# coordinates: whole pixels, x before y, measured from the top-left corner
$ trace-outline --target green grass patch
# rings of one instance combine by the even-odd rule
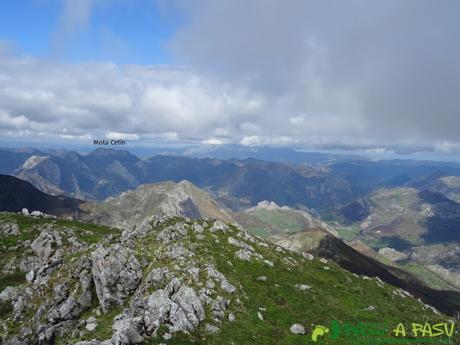
[[[358,224],[356,224],[349,227],[343,228],[337,230],[340,236],[346,241],[352,241],[356,239],[359,235],[361,231],[361,230]]]
[[[423,266],[423,265],[412,262],[408,264],[401,265],[403,269],[413,274],[432,288],[436,289],[445,290],[457,290],[459,289],[450,284],[434,273]]]
[[[267,228],[271,228],[278,232],[282,232],[293,233],[298,232],[304,230],[305,226],[305,222],[303,220],[301,215],[293,212],[261,209],[250,213],[255,217],[267,224]]]
[[[101,240],[105,237],[111,235],[117,236],[121,234],[120,230],[101,225],[97,225],[89,223],[77,222],[78,221],[60,220],[56,221],[58,225],[64,226],[70,228],[74,230],[78,239],[82,241],[90,244],[99,242]]]
[[[255,227],[246,227],[247,231],[253,235],[255,235],[260,237],[266,239],[271,236],[271,234],[267,229],[262,227],[258,227],[254,226]]]
[[[26,273],[18,271],[10,274],[2,275],[0,277],[0,292],[4,290],[6,287],[11,286],[17,286],[22,284],[26,282],[26,278],[25,277]]]

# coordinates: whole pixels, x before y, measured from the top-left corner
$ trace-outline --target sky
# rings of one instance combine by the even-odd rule
[[[458,21],[460,2],[452,0],[358,0],[288,0],[17,0],[0,2],[0,137],[2,142],[42,142],[92,143],[93,139],[123,138],[132,143],[173,145],[196,144],[292,147],[306,149],[356,150],[380,154],[429,152],[442,155],[460,155],[460,25]]]

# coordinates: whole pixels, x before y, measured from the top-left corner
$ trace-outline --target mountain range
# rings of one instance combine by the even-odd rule
[[[49,194],[69,196],[85,200],[102,200],[110,196],[116,196],[127,190],[134,189],[142,184],[170,181],[179,182],[186,179],[199,187],[210,191],[219,202],[234,210],[242,210],[252,207],[265,200],[301,209],[313,209],[321,213],[346,205],[373,192],[379,188],[391,188],[419,184],[420,190],[429,189],[453,195],[458,192],[453,181],[460,173],[460,165],[453,163],[406,161],[371,161],[359,157],[321,154],[314,154],[312,159],[308,153],[292,151],[293,156],[299,154],[299,159],[293,163],[288,160],[275,160],[277,156],[276,152],[270,156],[274,161],[267,161],[251,158],[238,159],[198,158],[174,155],[158,155],[141,159],[127,151],[99,148],[89,154],[83,155],[74,151],[54,150],[44,152],[33,149],[0,149],[0,173],[13,175],[30,182],[40,190]],[[252,148],[255,157],[265,157],[257,153],[272,151]],[[451,181],[442,187],[434,181]],[[246,151],[245,158],[252,151]]]

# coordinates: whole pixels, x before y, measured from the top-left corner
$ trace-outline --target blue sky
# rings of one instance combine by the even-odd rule
[[[180,24],[180,16],[169,11],[165,13],[154,1],[148,0],[114,1],[94,1],[86,22],[76,26],[66,38],[65,43],[57,46],[57,38],[62,30],[62,17],[65,10],[66,2],[57,0],[14,0],[16,1],[2,1],[0,15],[0,40],[12,44],[15,49],[24,54],[45,58],[53,58],[72,62],[93,61],[112,61],[116,63],[147,64],[170,64],[175,62],[168,48],[168,42]]]

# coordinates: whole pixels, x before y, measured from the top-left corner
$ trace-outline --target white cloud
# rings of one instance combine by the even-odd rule
[[[254,116],[254,98],[247,90],[220,86],[186,69],[166,66],[148,66],[118,65],[111,63],[97,63],[75,64],[52,63],[37,59],[7,55],[0,55],[0,133],[5,135],[13,129],[18,131],[14,136],[48,135],[49,137],[85,140],[90,136],[95,137],[102,135],[112,138],[143,139],[165,141],[190,140],[199,142],[210,138],[233,137],[238,135],[238,126],[249,116]]]
[[[302,123],[304,121],[304,117],[302,116],[297,116],[289,118],[289,122],[292,124],[296,125]]]
[[[226,142],[222,140],[217,138],[210,138],[205,140],[201,142],[206,145],[222,145]]]
[[[439,152],[447,154],[454,153],[459,153],[460,151],[460,143],[456,142],[447,141],[443,140],[435,143],[435,150]]]
[[[139,135],[131,133],[110,132],[109,132],[106,134],[106,138],[108,139],[119,140],[117,139],[132,140],[138,140],[140,139]]]
[[[266,141],[262,140],[264,139],[258,136],[254,135],[252,136],[246,136],[241,139],[240,144],[246,146],[258,146],[267,144]]]
[[[66,140],[70,140],[74,141],[76,140],[89,141],[93,138],[91,136],[87,134],[85,135],[75,135],[61,134],[63,135],[59,135],[59,137]]]
[[[282,146],[280,147],[288,146],[301,145],[306,143],[301,141],[295,138],[288,136],[263,136],[253,135],[251,136],[246,136],[241,139],[240,144],[246,146]]]
[[[4,110],[0,109],[0,128],[7,129],[15,129],[15,128],[19,129],[28,127],[32,127],[30,122],[25,116],[21,115],[17,116],[13,116],[8,112]]]
[[[375,155],[391,155],[395,153],[395,151],[384,147],[370,147],[372,148],[365,149],[364,152]]]
[[[386,149],[387,148],[381,147],[376,147],[374,148],[370,148],[365,150],[366,153],[377,154],[383,154],[394,153],[394,151]]]
[[[221,83],[217,80],[182,67],[159,66],[120,65],[108,63],[65,64],[9,55],[0,55],[0,134],[4,139],[15,138],[32,139],[36,137],[85,141],[106,136],[161,142],[239,143],[249,146],[267,145],[309,147],[328,147],[332,146],[384,148],[388,141],[372,130],[373,125],[359,110],[359,100],[351,95],[326,96],[321,93],[311,97],[307,111],[299,111],[297,103],[287,96],[272,97],[243,85]],[[418,145],[427,143],[410,136],[394,137],[391,144]],[[451,139],[447,144],[437,139],[436,150],[445,152],[455,145]]]

